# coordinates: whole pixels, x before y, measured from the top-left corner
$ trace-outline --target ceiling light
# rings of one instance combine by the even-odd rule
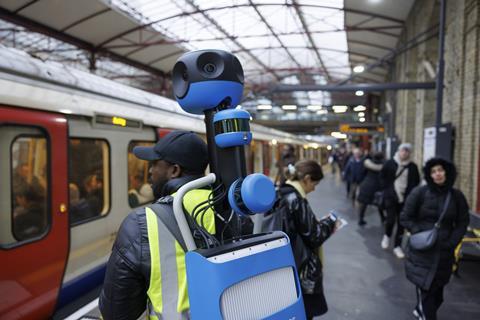
[[[365,113],[363,112],[359,112],[358,115],[358,117],[365,117]]]
[[[316,114],[320,115],[325,114],[329,113],[327,112],[329,111],[323,109],[321,110],[316,111]]]
[[[73,112],[72,110],[66,109],[60,109],[59,112],[66,114],[72,114]]]
[[[332,150],[332,146],[330,145],[329,144],[326,148],[328,149],[326,150]]]
[[[295,105],[282,105],[282,109],[285,110],[296,110],[297,108],[297,106]]]
[[[257,108],[257,110],[271,110],[272,108],[272,106],[270,105],[258,105]]]
[[[358,65],[354,67],[353,70],[354,73],[362,73],[365,69],[366,68],[362,65]]]
[[[359,118],[360,123],[361,122],[365,122],[365,118]]]
[[[276,139],[272,139],[271,142],[272,145],[277,145],[277,140]]]
[[[322,106],[320,105],[308,105],[307,108],[308,110],[313,111],[317,111],[322,109]]]
[[[362,111],[366,111],[366,107],[362,105],[358,105],[352,109],[356,112]]]
[[[364,95],[364,91],[360,90],[357,90],[355,93],[356,96],[363,96]]]
[[[348,106],[344,105],[333,105],[332,108],[335,113],[343,113],[347,111],[348,110]]]
[[[347,135],[340,132],[333,132],[332,131],[331,136],[336,138],[339,139],[346,139],[347,137]]]

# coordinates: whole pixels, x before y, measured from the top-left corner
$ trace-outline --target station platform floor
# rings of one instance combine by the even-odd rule
[[[323,245],[324,265],[324,290],[329,309],[328,313],[315,319],[330,320],[357,319],[362,320],[402,320],[415,319],[411,313],[416,303],[415,287],[406,279],[404,271],[404,260],[397,259],[393,254],[392,249],[384,250],[380,246],[383,230],[376,207],[368,207],[366,214],[367,226],[361,227],[357,225],[358,220],[351,201],[346,196],[346,185],[341,181],[338,175],[327,173],[314,192],[308,195],[311,206],[319,217],[326,215],[331,208],[337,210],[349,224],[335,234]],[[470,320],[480,319],[480,261],[460,261],[459,277],[453,276],[444,291],[444,302],[438,313],[438,320],[451,320],[455,319]]]
[[[414,319],[412,312],[416,302],[415,288],[406,278],[404,272],[404,260],[397,259],[393,254],[392,249],[386,250],[381,249],[380,244],[383,230],[376,208],[369,207],[366,214],[367,225],[363,227],[357,226],[357,218],[351,200],[347,199],[344,183],[335,175],[328,173],[313,192],[307,196],[318,218],[325,215],[334,208],[349,224],[333,235],[323,246],[324,266],[324,289],[329,308],[328,313],[315,319],[328,320],[405,320]],[[480,262],[460,261],[460,277],[453,277],[445,290],[445,301],[438,313],[438,320],[480,320]],[[66,317],[66,312],[60,313],[53,319],[100,319],[100,314],[97,306],[90,303],[91,307],[85,306],[86,312],[77,312],[75,316]],[[94,304],[101,288],[97,288],[88,297],[84,297],[83,301],[90,301]],[[78,304],[83,306],[86,302]]]

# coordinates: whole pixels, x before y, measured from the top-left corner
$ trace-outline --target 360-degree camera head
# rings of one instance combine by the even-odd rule
[[[223,103],[232,108],[236,107],[241,99],[243,91],[244,76],[242,67],[239,61],[235,56],[228,52],[220,50],[201,50],[187,53],[181,56],[177,61],[173,69],[172,75],[173,89],[175,97],[182,108],[187,112],[197,114],[201,114],[206,110],[214,108]]]

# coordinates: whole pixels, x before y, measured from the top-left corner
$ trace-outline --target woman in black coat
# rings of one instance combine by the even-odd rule
[[[282,190],[289,188],[288,192],[282,191],[282,199],[285,199],[288,206],[287,226],[285,231],[289,236],[294,255],[302,289],[302,293],[306,311],[307,319],[312,319],[327,312],[328,308],[323,291],[323,283],[322,264],[318,255],[318,249],[334,232],[338,223],[335,217],[331,215],[320,220],[317,220],[306,198],[307,194],[313,191],[323,177],[322,169],[316,161],[310,160],[304,160],[296,163],[295,166],[290,165],[289,169],[291,177],[282,188]]]
[[[435,223],[439,220],[441,213],[445,207],[445,213],[440,225],[436,244],[430,249],[422,251],[407,247],[406,276],[417,288],[417,305],[413,313],[420,319],[436,320],[436,313],[443,301],[443,287],[448,283],[451,276],[454,259],[454,250],[465,234],[469,221],[469,210],[467,202],[462,192],[452,187],[456,177],[456,170],[453,164],[440,158],[433,158],[426,163],[423,174],[428,185],[415,188],[407,199],[401,217],[401,224],[413,234],[434,228]],[[447,197],[450,192],[450,201],[446,202]]]
[[[357,205],[359,216],[359,220],[358,224],[362,226],[366,224],[364,217],[365,212],[368,205],[373,203],[374,198],[374,194],[381,189],[380,182],[380,172],[383,166],[384,158],[383,153],[378,152],[373,155],[372,159],[365,158],[364,165],[366,172],[365,178],[363,180],[360,185],[360,189],[359,193],[357,197]],[[378,206],[378,210],[380,217],[382,224],[385,219],[382,209]]]

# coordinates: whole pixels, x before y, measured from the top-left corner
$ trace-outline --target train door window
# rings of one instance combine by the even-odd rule
[[[0,144],[1,150],[10,150],[0,155],[0,170],[2,178],[2,184],[0,184],[0,245],[7,245],[22,241],[38,238],[47,232],[49,225],[48,209],[49,203],[47,195],[49,185],[48,168],[48,141],[45,133],[37,128],[18,126],[0,126]]]
[[[136,141],[130,141],[128,148],[128,200],[130,207],[134,208],[144,204],[152,202],[154,198],[152,189],[148,181],[149,174],[148,173],[149,167],[148,162],[137,158],[133,153],[133,148],[137,146],[153,146],[154,142]]]
[[[107,140],[84,138],[71,138],[69,141],[69,178],[70,214],[70,224],[75,225],[101,217],[106,215],[110,208],[110,150]]]

